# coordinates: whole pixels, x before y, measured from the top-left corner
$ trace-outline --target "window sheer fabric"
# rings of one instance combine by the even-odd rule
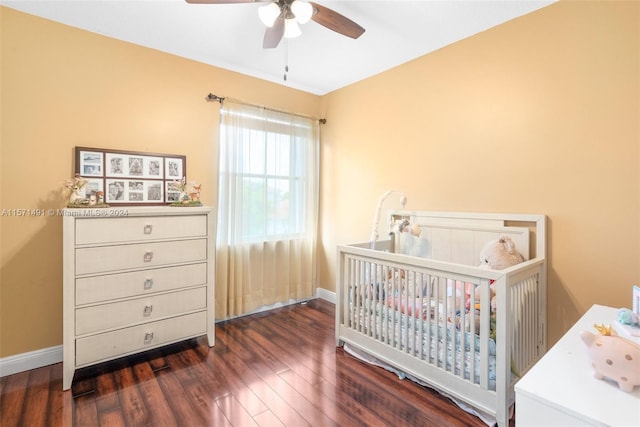
[[[220,111],[218,215],[216,269],[216,318],[229,318],[252,312],[266,306],[312,297],[315,291],[318,196],[319,126],[316,120],[236,102],[226,99]]]

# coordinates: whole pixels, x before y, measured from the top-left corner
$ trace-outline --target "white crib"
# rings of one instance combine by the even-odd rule
[[[542,215],[438,212],[400,210],[389,213],[390,229],[395,230],[398,223],[406,221],[419,227],[419,238],[410,233],[390,233],[390,240],[377,242],[371,250],[371,242],[339,246],[336,297],[336,339],[339,346],[345,344],[421,383],[426,384],[497,422],[499,426],[508,426],[510,408],[515,400],[514,384],[546,352],[546,217]],[[496,239],[501,235],[509,235],[525,258],[525,262],[501,271],[478,268],[480,249],[490,240]],[[493,312],[491,308],[490,283],[494,285],[496,292]],[[464,288],[471,289],[470,296],[464,296]]]

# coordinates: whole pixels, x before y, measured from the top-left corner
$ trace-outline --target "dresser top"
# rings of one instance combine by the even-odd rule
[[[208,206],[194,207],[153,206],[123,206],[113,205],[107,208],[67,208],[63,209],[64,217],[87,218],[107,218],[126,217],[149,216],[164,216],[198,214],[208,214],[212,212],[213,208]]]
[[[516,392],[575,417],[591,423],[595,422],[615,426],[640,426],[640,387],[635,387],[631,394],[620,390],[615,382],[607,380],[600,380],[594,377],[594,373],[585,345],[579,336],[581,332],[587,330],[595,333],[594,324],[613,324],[617,318],[617,309],[600,305],[593,305],[582,317],[542,358],[515,386]]]

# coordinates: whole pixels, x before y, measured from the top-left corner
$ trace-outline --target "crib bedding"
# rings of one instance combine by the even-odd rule
[[[430,364],[440,367],[446,371],[458,376],[462,376],[469,381],[473,370],[473,384],[480,384],[481,351],[480,336],[460,329],[456,323],[442,316],[439,323],[434,322],[430,316],[426,319],[397,311],[382,303],[378,302],[369,306],[370,310],[362,306],[351,312],[359,316],[356,329],[366,334],[371,334],[373,338],[379,341],[388,343],[391,347],[396,348]],[[493,339],[487,338],[489,390],[495,390],[496,369],[496,344]]]
[[[473,296],[468,295],[469,301],[455,300],[462,297],[460,287],[462,287],[472,294],[480,287],[480,283],[472,283],[457,281],[447,278],[417,272],[410,269],[397,268],[372,263],[363,275],[362,282],[354,287],[351,297],[357,298],[361,301],[368,300],[385,301],[388,306],[407,314],[425,319],[429,316],[434,319],[435,307],[438,306],[440,317],[444,316],[444,304],[436,298],[428,298],[435,292],[445,291],[449,301],[447,311],[449,321],[454,321],[459,327],[463,325],[468,331],[470,327],[469,321],[474,318],[474,323],[479,312],[480,300]],[[495,310],[493,307],[491,337],[495,339]],[[488,279],[489,284],[493,284],[493,280]]]
[[[451,398],[463,409],[478,416],[490,425],[507,426],[515,396],[513,388],[520,374],[524,374],[546,351],[545,316],[546,283],[545,242],[545,217],[539,215],[475,214],[411,211],[391,212],[392,217],[419,223],[423,231],[419,248],[434,259],[393,253],[393,242],[377,245],[377,251],[364,243],[338,247],[339,268],[336,309],[336,340],[351,354],[434,389]],[[473,254],[485,241],[499,235],[503,231],[514,234],[522,246],[527,246],[525,262],[503,271],[481,270],[473,261]],[[534,230],[535,245],[529,248],[529,230]],[[414,249],[400,241],[401,250]],[[496,292],[495,302],[490,291],[491,286]],[[459,290],[467,291],[465,296],[459,295]]]

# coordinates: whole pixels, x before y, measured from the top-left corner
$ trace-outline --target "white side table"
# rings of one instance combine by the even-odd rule
[[[620,390],[615,382],[596,379],[584,344],[579,335],[583,330],[595,331],[592,326],[596,323],[613,324],[617,317],[617,309],[594,304],[582,317],[543,357],[515,386],[516,400],[516,427],[560,426],[564,427],[592,425],[599,426],[640,426],[640,386],[636,386],[631,394]]]

